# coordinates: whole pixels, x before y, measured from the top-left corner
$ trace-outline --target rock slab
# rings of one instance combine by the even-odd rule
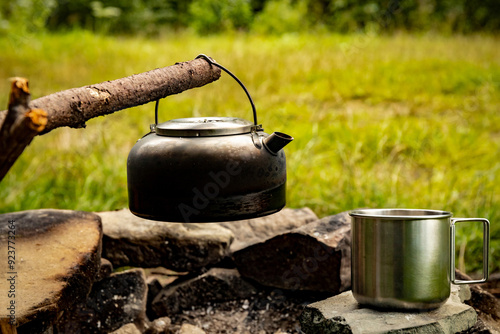
[[[233,260],[242,276],[254,280],[263,285],[281,289],[339,293],[350,288],[351,243],[350,232],[351,227],[350,218],[347,211],[339,214],[314,221],[261,242],[242,249],[233,254]]]
[[[267,216],[252,219],[230,222],[223,222],[218,224],[232,231],[235,236],[235,238],[230,248],[231,252],[235,252],[256,243],[264,242],[265,240],[318,220],[316,214],[308,207],[297,209],[285,208],[278,212]]]
[[[469,287],[452,286],[452,294],[448,301],[438,309],[427,312],[412,313],[402,312],[383,312],[359,306],[353,296],[351,290],[336,296],[306,306],[300,318],[302,331],[307,334],[347,333],[360,334],[378,334],[385,333],[412,334],[423,333],[449,334],[461,332],[473,327],[477,320],[477,315],[473,308],[460,301],[463,294],[459,291]]]
[[[127,209],[117,211],[101,212],[97,214],[102,218],[104,235],[103,240],[103,256],[112,262],[115,268],[123,266],[150,267],[156,267],[160,266],[181,272],[197,270],[211,264],[219,262],[228,253],[230,245],[234,237],[232,232],[218,224],[190,223],[174,223],[154,221],[141,218],[134,215]]]
[[[9,254],[12,266],[6,271],[4,266],[0,272],[0,322],[8,321],[7,305],[13,305],[16,325],[18,333],[43,333],[57,318],[62,311],[86,298],[96,277],[100,267],[102,229],[100,217],[94,214],[78,211],[45,209],[24,211],[0,215],[0,264],[7,266]],[[6,291],[13,291],[9,295]],[[13,253],[8,253],[9,248]]]

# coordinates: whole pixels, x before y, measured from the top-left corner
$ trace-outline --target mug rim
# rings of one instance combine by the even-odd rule
[[[349,214],[352,217],[368,218],[385,219],[400,219],[404,220],[419,219],[436,219],[449,218],[453,215],[452,212],[439,210],[423,209],[416,209],[394,208],[387,208],[383,209],[358,209],[350,211]]]

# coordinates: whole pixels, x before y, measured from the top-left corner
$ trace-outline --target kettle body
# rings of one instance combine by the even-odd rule
[[[278,211],[283,208],[286,202],[286,157],[281,147],[293,139],[282,133],[267,134],[254,128],[250,122],[240,119],[220,117],[221,118],[196,118],[175,120],[158,125],[155,130],[139,140],[130,151],[127,163],[129,206],[132,213],[143,218],[157,220],[177,222],[211,222],[244,219],[267,215]],[[179,123],[192,124],[179,130]],[[246,124],[235,130],[233,124]],[[189,133],[185,130],[190,127],[197,129]],[[171,128],[165,136],[165,128]],[[172,132],[172,123],[177,127]]]
[[[286,159],[282,148],[294,139],[290,136],[279,132],[268,135],[257,122],[257,116],[255,106],[247,90],[240,80],[229,71],[205,55],[198,55],[212,65],[220,68],[233,77],[245,91],[252,107],[254,122],[232,117],[198,117],[174,119],[158,124],[158,99],[155,110],[155,124],[151,125],[151,132],[139,139],[130,152],[127,161],[127,176],[129,200],[129,208],[133,214],[146,219],[174,222],[214,222],[238,220],[258,217],[274,213],[282,209],[286,202]]]

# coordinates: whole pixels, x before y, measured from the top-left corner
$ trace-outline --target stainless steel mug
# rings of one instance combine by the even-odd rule
[[[351,211],[352,227],[352,291],[355,298],[360,304],[378,308],[425,310],[436,308],[444,304],[450,295],[450,282],[454,284],[468,284],[485,282],[488,277],[489,231],[489,220],[480,218],[452,218],[452,212],[432,210],[398,209],[366,209]],[[455,279],[455,224],[461,221],[472,221],[483,222],[483,279],[467,281]]]

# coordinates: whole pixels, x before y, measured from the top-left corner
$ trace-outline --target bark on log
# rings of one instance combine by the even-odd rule
[[[190,89],[203,86],[216,80],[220,77],[220,69],[211,65],[204,59],[196,59],[187,62],[177,63],[171,66],[158,69],[107,82],[61,91],[32,101],[29,106],[35,108],[46,110],[48,114],[48,122],[42,134],[47,133],[56,128],[66,126],[74,128],[80,128],[85,127],[85,122],[92,118],[112,113],[124,109],[144,104],[171,95],[177,94]],[[2,111],[0,115],[0,123],[5,116],[6,111]]]

